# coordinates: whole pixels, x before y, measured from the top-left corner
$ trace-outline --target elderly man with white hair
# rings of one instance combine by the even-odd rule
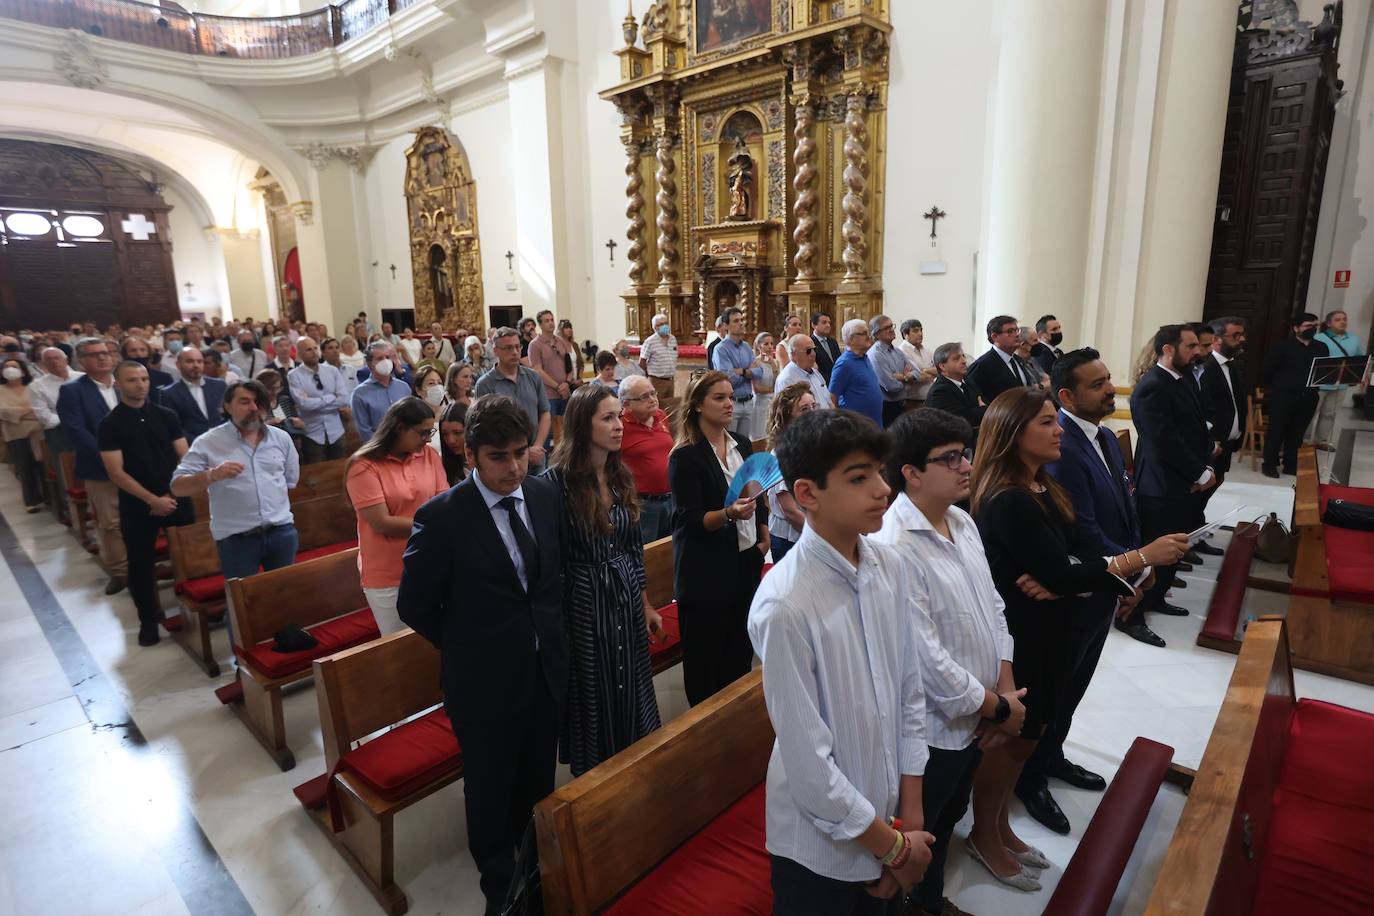
[[[788,363],[779,373],[774,386],[775,394],[794,384],[803,382],[809,385],[818,408],[829,408],[834,406],[832,398],[822,374],[817,367],[816,343],[810,335],[803,333],[797,333],[786,341],[786,346],[789,357]]]
[[[880,314],[868,321],[873,342],[865,357],[872,366],[882,394],[882,425],[886,427],[891,425],[904,410],[906,384],[913,376],[914,370],[904,354],[894,346],[896,331],[893,321],[888,316]]]
[[[829,388],[838,407],[855,411],[871,419],[881,428],[883,417],[883,395],[874,369],[866,357],[873,340],[867,321],[856,318],[846,322],[841,329],[841,338],[846,348],[837,361],[832,371]]]
[[[673,501],[667,474],[668,458],[673,448],[673,436],[667,415],[660,406],[652,380],[643,376],[629,376],[620,383],[620,398],[623,405],[621,459],[634,477],[640,505],[640,524],[643,541],[647,544],[672,534]]]
[[[71,368],[66,354],[58,347],[48,347],[40,353],[40,365],[44,373],[36,377],[28,387],[29,398],[36,416],[42,425],[45,445],[53,455],[73,451],[74,447],[62,426],[57,411],[58,389],[65,383],[81,377],[85,374]],[[60,483],[60,498],[65,506],[66,488],[77,486],[74,480],[67,480],[60,461],[53,461]]]
[[[674,396],[674,386],[678,355],[678,341],[672,333],[667,314],[659,313],[652,318],[652,333],[641,345],[639,365],[649,377],[660,401],[666,401]]]

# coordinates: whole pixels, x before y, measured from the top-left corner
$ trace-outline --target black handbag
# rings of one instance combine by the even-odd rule
[[[1351,502],[1347,500],[1333,498],[1329,500],[1321,519],[1324,524],[1361,531],[1374,531],[1374,505],[1367,505]]]
[[[500,916],[543,916],[542,896],[536,830],[532,817],[525,831],[516,859],[515,871]]]

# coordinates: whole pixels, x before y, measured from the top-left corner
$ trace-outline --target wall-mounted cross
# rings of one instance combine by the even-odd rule
[[[514,255],[512,251],[508,250],[505,254],[505,258],[507,259],[508,263],[508,271],[513,273],[513,261]]]
[[[194,300],[193,291],[194,283],[188,281],[182,285],[186,288],[187,293],[186,298],[189,300]]]
[[[947,214],[937,206],[932,206],[932,208],[923,214],[922,218],[931,221],[931,228],[930,237],[932,241],[932,247],[934,247],[937,234],[937,221],[942,218],[945,218]]]
[[[610,258],[610,264],[614,266],[614,249],[619,245],[613,238],[607,241],[605,246],[608,250]]]
[[[392,276],[393,282],[396,278],[396,273],[397,269],[396,265],[392,264],[389,267]]]

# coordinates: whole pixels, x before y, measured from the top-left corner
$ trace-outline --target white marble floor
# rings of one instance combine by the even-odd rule
[[[184,879],[187,862],[201,853],[177,847],[199,826],[252,910],[261,914],[377,914],[377,905],[295,801],[290,788],[324,770],[314,694],[308,689],[287,696],[283,705],[297,769],[282,774],[233,715],[216,701],[211,690],[228,679],[207,680],[173,642],[142,651],[135,644],[134,607],[126,594],[105,598],[101,570],[48,514],[24,515],[14,486],[0,487],[0,510],[65,612],[73,629],[147,741],[138,749],[96,705],[88,712],[46,639],[8,564],[0,562],[0,784],[6,787],[7,826],[0,838],[0,914],[166,914],[238,913],[246,907],[231,893],[218,899]],[[1113,632],[1096,678],[1076,720],[1068,749],[1071,759],[1110,777],[1137,734],[1172,745],[1178,763],[1198,765],[1235,658],[1193,646],[1218,563],[1212,560],[1187,576],[1190,586],[1175,596],[1194,616],[1151,621],[1170,645],[1155,650]],[[415,913],[480,913],[475,870],[466,851],[460,782],[397,819],[397,872]],[[1055,860],[1041,893],[1029,895],[1003,888],[967,859],[956,842],[949,871],[949,891],[962,908],[981,914],[1040,913],[1100,796],[1057,786],[1054,792],[1074,824],[1071,835],[1059,838],[1018,814],[1016,828]],[[1163,789],[1117,895],[1115,912],[1141,911],[1184,801],[1181,792]],[[1276,482],[1241,469],[1211,504],[1220,513],[1240,503],[1287,518],[1292,479]],[[1298,692],[1374,711],[1374,689],[1298,672]],[[665,718],[686,709],[679,668],[655,681]],[[221,657],[228,657],[224,635],[215,634]]]

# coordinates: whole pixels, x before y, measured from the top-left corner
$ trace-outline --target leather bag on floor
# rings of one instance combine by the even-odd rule
[[[1288,530],[1278,519],[1276,513],[1270,513],[1269,517],[1263,522],[1256,539],[1255,555],[1265,562],[1281,564],[1287,564],[1291,558],[1292,544]]]

